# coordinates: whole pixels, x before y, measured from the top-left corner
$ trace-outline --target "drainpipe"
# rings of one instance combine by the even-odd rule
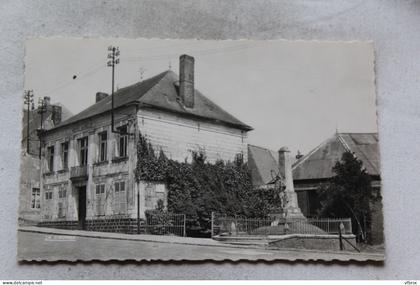
[[[137,190],[137,234],[140,234],[140,182],[138,182],[137,185],[138,185]]]

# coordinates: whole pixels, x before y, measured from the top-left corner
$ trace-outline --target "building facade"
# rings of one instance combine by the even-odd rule
[[[19,220],[21,224],[33,224],[39,222],[41,218],[41,199],[40,176],[40,146],[38,132],[41,128],[48,129],[53,127],[71,116],[71,113],[63,106],[59,104],[50,104],[50,97],[43,97],[43,107],[28,111],[27,109],[23,111],[22,125],[21,156],[21,173],[20,184],[19,207]]]
[[[157,152],[163,151],[168,158],[179,161],[190,161],[193,152],[204,151],[209,161],[224,160],[233,160],[238,153],[246,157],[247,151],[247,133],[251,128],[232,116],[208,99],[194,88],[194,58],[184,55],[180,57],[180,77],[171,71],[166,71],[146,80],[118,90],[114,95],[114,107],[111,111],[111,96],[97,92],[95,104],[46,132],[43,138],[43,151],[41,167],[41,196],[42,220],[45,225],[98,230],[114,230],[124,224],[127,228],[115,230],[129,232],[130,227],[138,217],[145,218],[145,211],[155,209],[159,200],[167,204],[167,189],[164,182],[155,182],[143,181],[136,183],[134,172],[137,162],[137,144],[140,133],[147,138]],[[114,123],[110,120],[114,112]]]

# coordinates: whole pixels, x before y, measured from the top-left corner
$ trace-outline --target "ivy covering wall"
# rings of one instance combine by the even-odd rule
[[[139,133],[137,148],[137,165],[135,171],[136,181],[157,181],[166,183],[168,191],[168,204],[167,211],[174,213],[186,214],[187,220],[187,235],[205,235],[210,233],[211,225],[211,212],[213,211],[218,214],[231,216],[260,217],[265,217],[281,203],[274,190],[253,190],[250,173],[244,159],[239,155],[231,162],[218,161],[214,163],[206,162],[206,156],[204,152],[197,152],[192,154],[192,163],[169,160],[162,151],[157,152],[143,135]]]

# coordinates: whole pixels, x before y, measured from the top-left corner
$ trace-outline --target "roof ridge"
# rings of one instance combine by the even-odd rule
[[[366,155],[363,151],[359,150],[357,152],[364,156],[364,160],[363,160],[359,157],[356,154],[356,150],[351,148],[347,143],[344,138],[342,138],[338,133],[338,139],[341,144],[350,152],[351,152],[354,157],[359,160],[360,160],[364,165],[365,161],[375,170],[378,171],[375,166]],[[357,144],[354,144],[354,146],[357,150]],[[362,166],[366,169],[366,165]],[[352,138],[351,138],[352,140],[354,139]]]
[[[275,151],[268,148],[255,145],[252,144],[248,144],[248,146],[252,146],[258,148],[269,151],[274,151],[275,153]]]
[[[326,139],[313,149],[305,155],[300,159],[295,162],[292,166],[292,170],[296,169],[299,166],[305,161],[314,153],[327,143],[334,138],[335,138],[335,135]]]
[[[130,88],[143,84],[148,81],[151,81],[155,79],[159,78],[159,80],[144,92],[140,97],[143,97],[146,93],[150,91],[150,89],[158,83],[168,74],[170,70],[166,70],[166,71],[160,73],[146,79],[142,81],[137,82],[121,88],[114,92],[114,95],[117,95],[127,89]],[[110,96],[108,96],[102,100],[98,101],[77,113],[72,115],[72,116],[67,119],[51,129],[50,130],[57,128],[58,128],[67,124],[67,121],[71,121],[71,119],[88,110],[93,108],[99,104],[107,104],[104,102],[107,102],[111,100],[111,94],[108,95]],[[74,121],[73,121],[68,124],[71,124],[79,121],[80,120],[87,119],[85,118],[81,118],[81,119]],[[114,108],[117,108],[122,106],[114,106]],[[90,117],[89,115],[87,118]]]

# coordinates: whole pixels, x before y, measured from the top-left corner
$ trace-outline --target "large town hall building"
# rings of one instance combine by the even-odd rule
[[[194,58],[184,54],[180,59],[180,76],[169,70],[135,84],[118,90],[114,95],[114,127],[117,132],[111,130],[111,97],[104,93],[96,93],[96,103],[45,132],[42,139],[44,145],[41,166],[41,219],[45,225],[87,229],[103,229],[107,226],[104,221],[116,218],[128,220],[145,217],[145,210],[154,209],[159,199],[167,203],[167,190],[164,183],[154,183],[146,181],[136,184],[134,175],[137,159],[136,148],[139,132],[147,138],[156,151],[163,151],[167,157],[179,161],[191,160],[192,151],[205,151],[208,161],[225,160],[233,160],[238,153],[247,159],[247,133],[253,128],[243,123],[215,104],[194,88]]]

